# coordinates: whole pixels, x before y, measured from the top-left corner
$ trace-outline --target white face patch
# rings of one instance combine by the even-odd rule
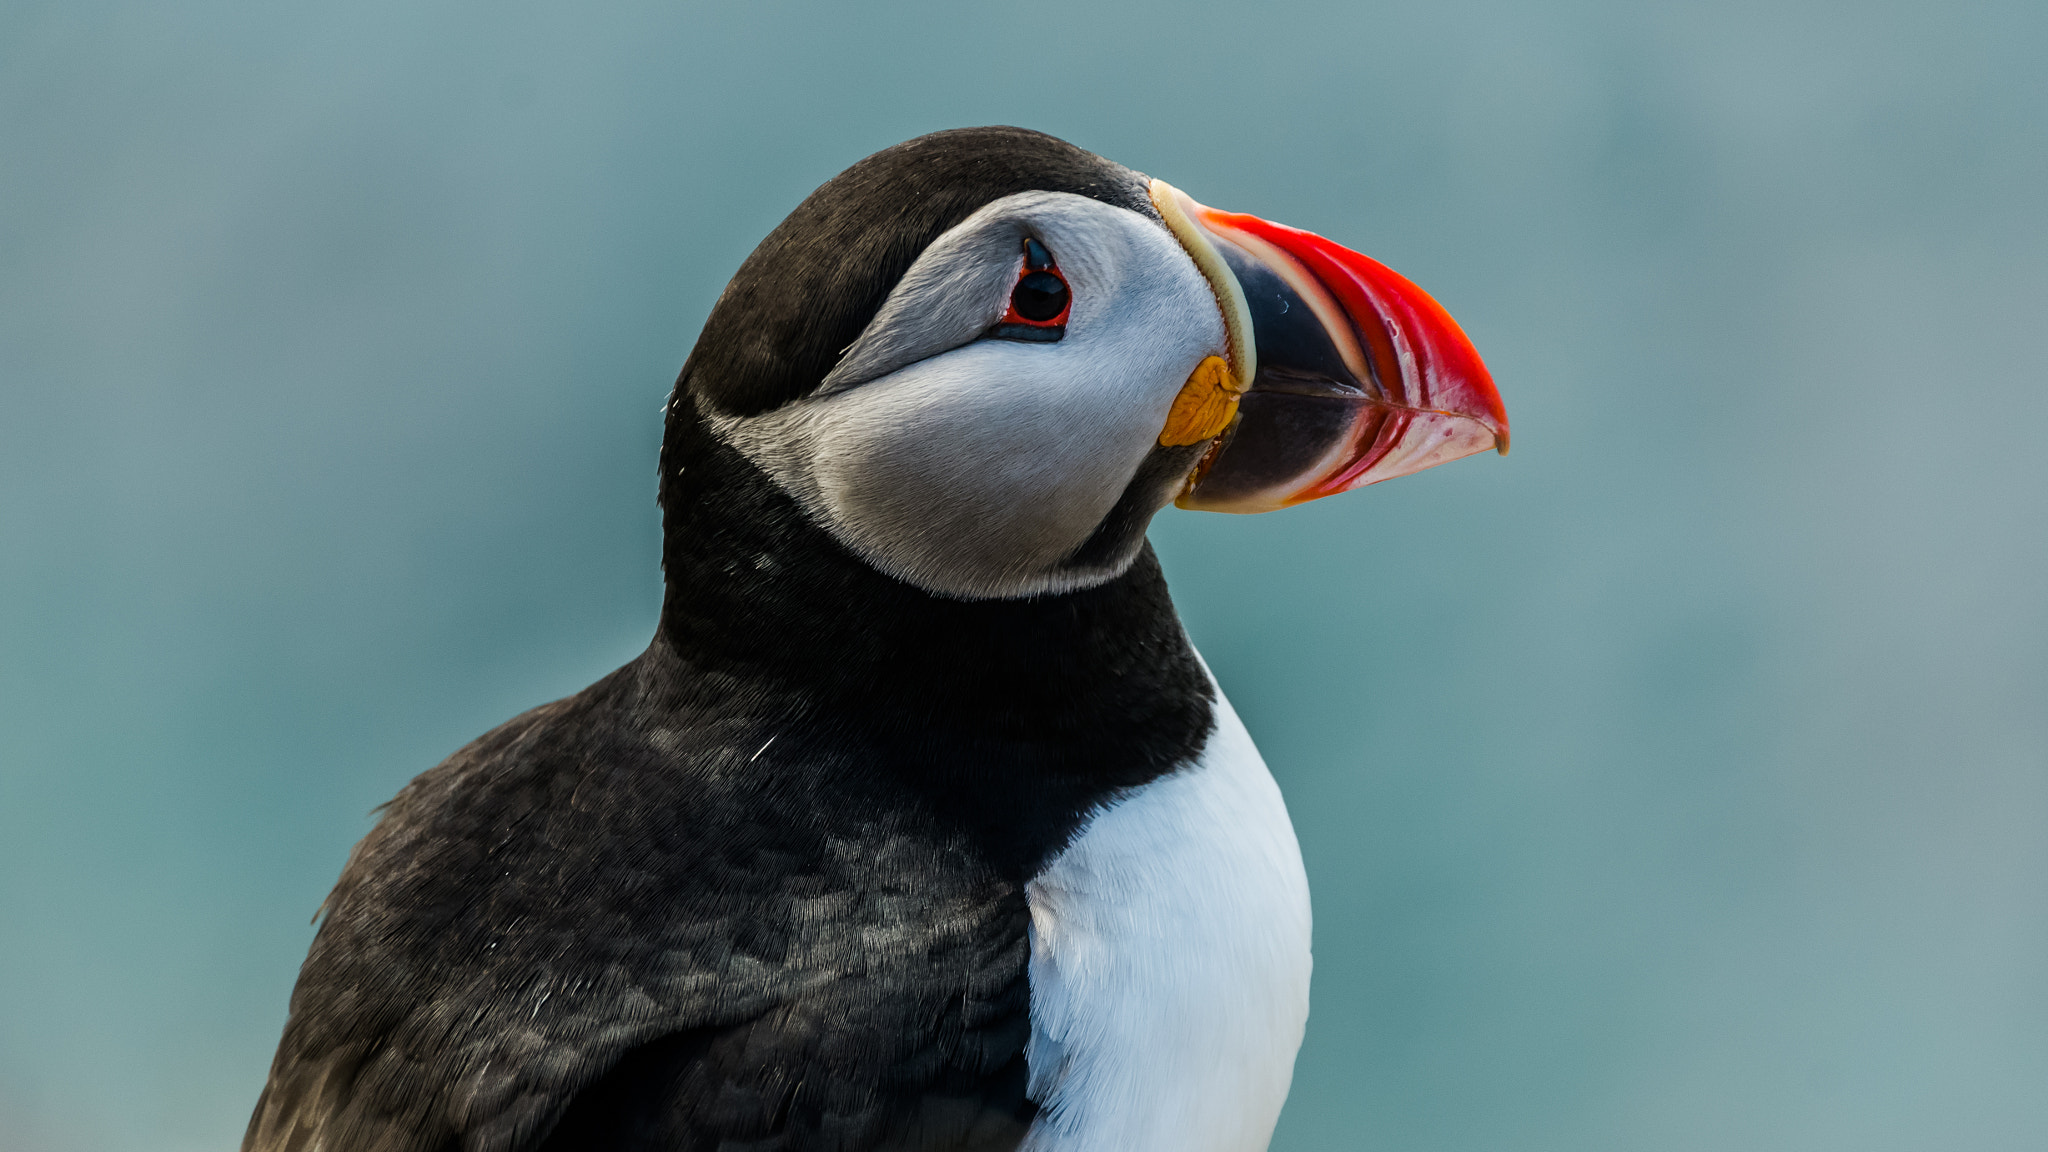
[[[1090,586],[1120,575],[1136,555],[1142,532],[1115,555],[1075,564],[1071,559],[1115,506],[1156,444],[1175,396],[1199,362],[1224,350],[1224,326],[1211,289],[1190,258],[1162,225],[1137,213],[1074,194],[1031,191],[995,201],[940,237],[920,257],[817,393],[757,417],[706,416],[715,431],[795,496],[812,518],[880,570],[936,593],[970,599],[1026,596]],[[1018,275],[1026,234],[1047,245],[1072,291],[1072,309],[1063,340],[1046,344],[984,337],[1005,309]]]

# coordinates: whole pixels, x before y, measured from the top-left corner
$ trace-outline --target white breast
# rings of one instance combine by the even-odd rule
[[[1307,1014],[1310,970],[1310,912],[1305,872],[1281,795],[1244,726],[1218,691],[1216,729],[1196,765],[1145,786],[1106,809],[1026,888],[1032,914],[1030,1094],[1042,1110],[1020,1152],[1258,1152],[1266,1148],[1288,1089]]]

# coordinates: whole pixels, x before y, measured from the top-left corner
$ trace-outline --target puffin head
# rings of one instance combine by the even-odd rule
[[[1166,506],[1253,513],[1315,499],[1491,448],[1507,451],[1508,424],[1488,372],[1455,322],[1427,294],[1378,263],[1313,234],[1203,206],[1172,187],[1045,134],[1000,126],[933,133],[869,156],[819,188],[761,243],[721,295],[675,387],[664,450],[663,506],[683,498],[671,465],[687,427],[702,427],[772,479],[816,525],[877,570],[936,595],[961,599],[1015,598],[1070,591],[1111,581],[1134,563],[1152,515]]]

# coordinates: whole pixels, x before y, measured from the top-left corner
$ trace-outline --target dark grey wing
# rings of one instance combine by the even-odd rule
[[[1036,1110],[1025,1096],[1026,1071],[1021,1050],[993,1067],[921,1068],[933,1054],[859,1052],[860,1060],[895,1064],[895,1075],[880,1082],[856,1069],[835,1067],[834,1055],[819,1045],[821,1021],[800,1021],[801,1007],[792,1013],[727,1029],[707,1029],[663,1038],[630,1051],[601,1079],[579,1095],[541,1147],[541,1152],[668,1152],[699,1149],[866,1149],[875,1152],[1010,1152],[1022,1139]]]
[[[759,754],[759,731],[669,709],[650,717],[632,664],[578,696],[531,712],[492,732],[405,788],[349,859],[302,971],[275,1063],[244,1140],[244,1152],[515,1152],[660,1148],[860,1152],[1010,1148],[1030,1120],[1022,1053],[1029,1029],[1027,910],[1021,890],[898,805],[874,801],[875,780],[779,764]]]

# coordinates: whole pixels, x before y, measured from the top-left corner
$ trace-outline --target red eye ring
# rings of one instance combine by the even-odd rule
[[[1022,266],[1012,290],[1005,312],[993,330],[994,335],[1007,338],[1043,342],[1056,341],[1062,338],[1071,313],[1072,291],[1047,248],[1034,237],[1026,237],[1023,243]]]
[[[1066,328],[1068,316],[1073,315],[1073,291],[1067,287],[1067,278],[1053,270],[1053,279],[1059,280],[1059,291],[1055,293],[1040,293],[1040,295],[1057,295],[1059,299],[1059,312],[1049,320],[1033,320],[1018,311],[1018,294],[1033,290],[1024,285],[1024,280],[1031,275],[1047,275],[1047,273],[1030,273],[1018,278],[1018,286],[1010,290],[1010,307],[1006,307],[999,324],[1021,324],[1027,328]]]
[[[1018,324],[1035,328],[1060,328],[1067,324],[1071,311],[1071,289],[1056,267],[1022,272],[1013,290],[1010,302],[1000,324]],[[1046,319],[1032,319],[1019,310],[1019,295],[1028,295],[1056,298],[1060,307],[1057,313]],[[1047,290],[1041,279],[1048,276],[1057,282],[1057,290]],[[1026,283],[1033,280],[1040,280],[1039,284]]]

